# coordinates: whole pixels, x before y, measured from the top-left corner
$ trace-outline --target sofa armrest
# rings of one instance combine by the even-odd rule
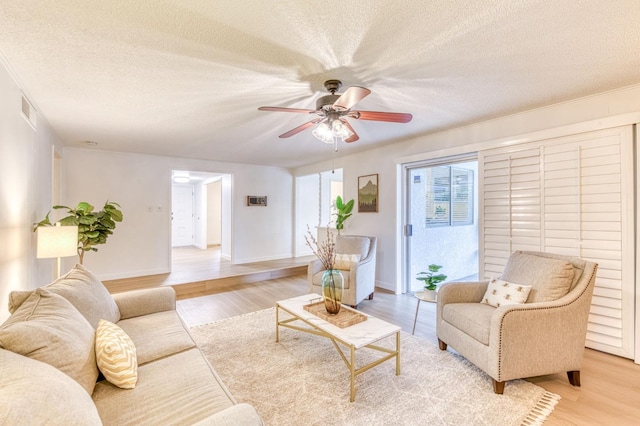
[[[496,380],[503,381],[515,378],[546,374],[549,365],[554,365],[557,371],[579,370],[582,362],[590,306],[592,286],[580,295],[573,292],[555,301],[509,305],[497,308],[491,320],[490,347],[501,348],[494,364]],[[518,363],[504,361],[518,359]]]
[[[309,262],[307,270],[307,274],[309,287],[309,291],[313,293],[313,276],[324,269],[323,265],[321,261],[317,259],[316,259]]]
[[[261,426],[265,424],[256,411],[254,407],[245,403],[240,403],[219,412],[194,424],[194,426],[207,426],[211,425],[236,426]]]
[[[147,289],[135,290],[120,293],[116,293],[112,295],[120,311],[120,320],[165,311],[176,310],[176,295],[175,290],[171,287],[155,287]]]
[[[443,304],[454,303],[476,303],[481,301],[486,291],[488,285],[488,281],[483,281],[481,282],[453,282],[445,284],[439,287],[437,295],[438,302]]]

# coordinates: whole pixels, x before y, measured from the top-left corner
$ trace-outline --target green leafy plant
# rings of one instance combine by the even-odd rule
[[[447,276],[443,274],[437,274],[442,267],[442,266],[434,264],[428,265],[428,272],[421,272],[417,274],[416,279],[420,281],[423,281],[425,290],[437,290],[437,284],[445,280],[446,280]]]
[[[348,218],[352,216],[351,212],[354,206],[354,198],[344,204],[341,196],[337,196],[335,201],[335,205],[337,212],[335,213],[336,217],[336,228],[340,233],[340,230],[344,229],[344,223]]]
[[[80,202],[75,208],[59,205],[53,206],[53,209],[66,209],[69,215],[59,220],[60,226],[78,226],[78,249],[79,263],[82,264],[85,252],[90,251],[99,251],[95,246],[106,243],[108,236],[113,234],[113,231],[116,227],[116,222],[121,222],[123,219],[123,214],[118,203],[107,201],[101,211],[94,211],[94,206],[86,202]],[[43,220],[34,224],[34,233],[40,226],[53,226],[49,218],[50,211]]]

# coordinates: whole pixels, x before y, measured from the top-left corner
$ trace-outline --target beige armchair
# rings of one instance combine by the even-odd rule
[[[351,262],[350,269],[344,269],[336,268],[341,271],[344,278],[343,286],[344,288],[342,302],[355,308],[359,302],[366,298],[373,299],[375,288],[375,278],[376,258],[377,238],[375,237],[348,235],[336,235],[335,254],[354,255],[360,256],[358,262]],[[325,270],[322,264],[319,260],[313,260],[308,267],[308,274],[309,290],[313,293],[322,294],[322,287],[321,282],[322,276]]]
[[[500,278],[506,282],[532,287],[525,304],[499,304],[497,308],[482,302],[491,292],[486,292],[489,282],[459,283],[449,283],[440,287],[437,298],[437,317],[436,328],[440,350],[446,350],[448,345],[488,374],[493,380],[494,393],[503,394],[505,381],[566,371],[570,382],[574,386],[580,386],[580,370],[583,359],[588,319],[597,268],[596,263],[573,257],[536,252],[517,251],[511,255]]]

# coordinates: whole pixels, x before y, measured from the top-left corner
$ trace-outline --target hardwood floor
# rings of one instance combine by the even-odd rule
[[[640,425],[640,366],[627,359],[587,349],[581,374],[582,387],[575,388],[570,385],[565,374],[561,373],[528,379],[533,383],[562,396],[561,401],[544,425]],[[299,275],[280,279],[258,282],[236,290],[178,301],[178,311],[190,327],[274,306],[275,301],[307,293],[306,275]],[[357,309],[401,326],[404,331],[411,333],[417,301],[412,295],[398,295],[377,291],[373,300],[364,300]],[[415,334],[437,344],[434,322],[435,314],[435,303],[421,303]]]

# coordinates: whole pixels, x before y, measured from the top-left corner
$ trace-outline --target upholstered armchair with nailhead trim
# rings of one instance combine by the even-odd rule
[[[511,255],[500,278],[490,281],[467,283],[448,283],[439,288],[437,299],[437,336],[440,349],[445,351],[448,345],[488,374],[492,378],[495,393],[503,394],[506,381],[566,371],[571,385],[580,386],[580,370],[583,359],[588,319],[598,264],[574,257],[538,252],[517,251]],[[518,297],[523,290],[530,292],[523,303],[519,303]]]

